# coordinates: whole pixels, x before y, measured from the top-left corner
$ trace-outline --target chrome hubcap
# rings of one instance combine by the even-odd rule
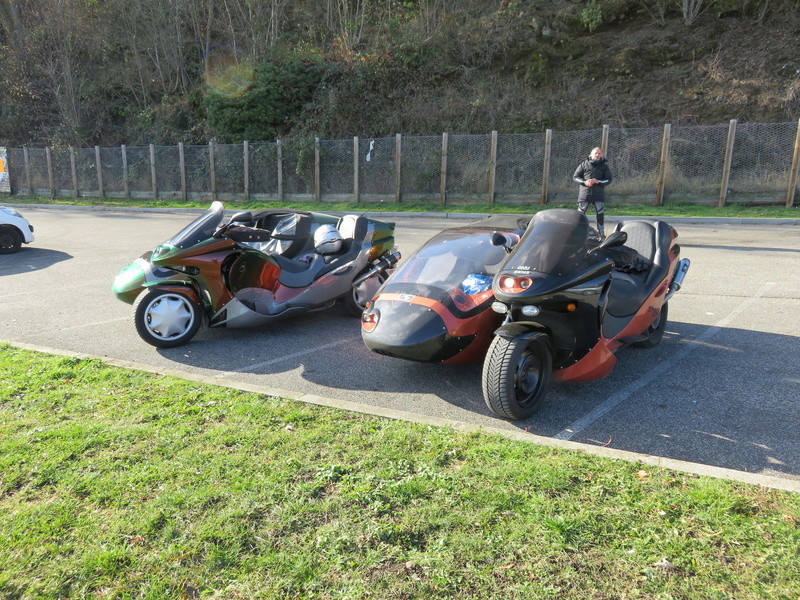
[[[191,328],[194,322],[195,314],[187,299],[177,294],[165,294],[154,299],[148,306],[145,312],[145,325],[149,333],[155,337],[164,340],[173,339],[181,335]]]

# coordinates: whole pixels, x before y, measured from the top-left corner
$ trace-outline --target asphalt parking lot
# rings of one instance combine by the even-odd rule
[[[670,301],[670,321],[663,342],[655,349],[622,349],[616,369],[605,379],[589,383],[554,384],[539,415],[524,422],[511,422],[496,417],[484,406],[480,390],[480,365],[448,366],[411,363],[372,354],[361,342],[358,322],[334,308],[263,328],[248,330],[206,330],[184,347],[159,351],[141,341],[133,328],[132,307],[117,300],[110,290],[112,278],[126,264],[175,233],[194,217],[185,213],[125,212],[19,207],[36,228],[36,241],[17,254],[0,256],[0,341],[91,355],[212,379],[222,384],[243,385],[291,396],[354,403],[378,414],[410,414],[549,439],[562,440],[777,478],[800,488],[800,229],[797,225],[701,223],[676,223],[683,255],[693,261],[682,290]],[[435,232],[458,223],[447,218],[396,218],[398,247],[407,256]]]

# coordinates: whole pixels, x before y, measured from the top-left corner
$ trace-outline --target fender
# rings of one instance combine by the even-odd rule
[[[503,325],[494,332],[495,335],[508,339],[518,338],[523,339],[528,339],[539,338],[549,344],[550,340],[550,336],[540,324],[534,322],[522,321],[516,321]]]
[[[202,306],[204,305],[197,291],[193,285],[176,280],[177,281],[168,281],[169,285],[164,281],[149,282],[143,286],[148,290],[157,289],[167,292],[183,294],[193,301]]]

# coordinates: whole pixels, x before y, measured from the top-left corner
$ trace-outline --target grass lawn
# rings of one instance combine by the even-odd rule
[[[800,597],[800,495],[689,475],[478,434],[378,418],[108,366],[100,361],[52,356],[0,344],[0,599],[37,599],[364,599],[661,599],[795,599]]]
[[[575,204],[550,204],[545,206],[538,204],[472,204],[402,203],[304,202],[252,202],[225,202],[227,208],[242,210],[288,207],[311,211],[398,212],[501,213],[531,213],[547,208],[576,208]],[[607,215],[646,216],[761,218],[800,218],[799,207],[744,205],[733,205],[718,207],[698,205],[687,202],[675,201],[660,207],[645,205],[615,204],[612,199],[606,205]],[[111,198],[51,198],[35,196],[9,196],[2,199],[4,204],[39,204],[96,206],[125,208],[138,207],[163,208],[208,208],[210,201],[191,200],[184,202],[180,200],[127,199]]]

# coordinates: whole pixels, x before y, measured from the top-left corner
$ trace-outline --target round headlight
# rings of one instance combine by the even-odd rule
[[[521,308],[522,314],[526,316],[533,317],[537,316],[540,312],[540,307],[533,305],[526,305]]]

